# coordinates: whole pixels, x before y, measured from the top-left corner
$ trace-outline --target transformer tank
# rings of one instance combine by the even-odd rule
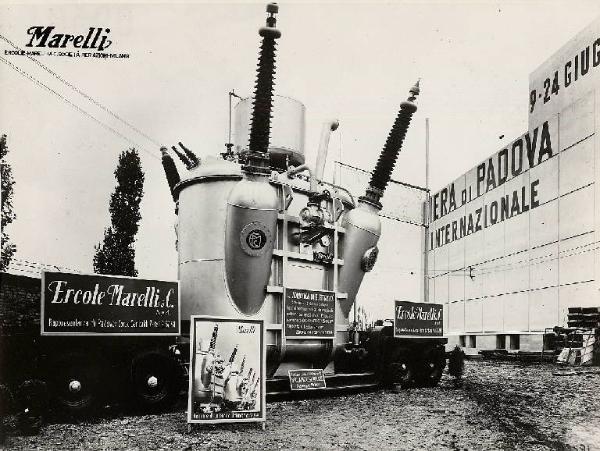
[[[341,302],[348,296],[339,287],[340,268],[344,265],[343,255],[345,229],[341,227],[340,214],[354,208],[354,200],[345,189],[317,181],[317,191],[311,191],[311,182],[300,174],[273,171],[265,182],[246,181],[243,198],[235,197],[239,203],[251,204],[251,216],[243,219],[261,232],[260,217],[268,213],[275,216],[276,225],[272,233],[273,249],[270,256],[265,253],[254,255],[242,227],[232,226],[236,214],[246,215],[246,211],[236,211],[231,199],[232,193],[238,184],[245,182],[241,164],[217,158],[207,158],[190,176],[174,187],[179,199],[178,232],[179,273],[182,303],[182,319],[194,314],[207,314],[220,316],[263,318],[266,324],[268,353],[268,371],[270,376],[287,375],[287,370],[294,368],[324,368],[331,363],[334,348],[348,342],[348,311],[343,310]],[[335,334],[331,339],[310,339],[286,338],[284,327],[284,299],[288,287],[335,293]],[[280,142],[281,147],[270,147],[270,151],[276,154],[282,149],[296,155],[297,161],[305,150],[288,142]],[[318,218],[318,224],[311,227],[320,237],[301,237],[309,229],[304,220],[309,214]],[[233,227],[240,237],[227,244],[227,237]],[[271,207],[270,188],[276,193],[274,209],[264,207]],[[319,195],[324,199],[313,201],[310,212],[307,207],[311,198]],[[268,267],[266,282],[263,272],[263,265]],[[292,99],[280,99],[284,104]],[[245,294],[238,293],[242,286]]]
[[[381,226],[379,216],[381,201],[416,107],[419,84],[413,87],[407,100],[402,103],[364,195],[355,200],[345,188],[325,182],[323,176],[329,137],[338,127],[337,120],[323,124],[316,165],[305,162],[305,108],[298,100],[274,95],[275,42],[282,35],[276,26],[277,5],[268,4],[267,24],[258,31],[262,38],[254,95],[239,102],[234,111],[235,143],[227,143],[227,151],[219,156],[200,159],[182,145],[187,155],[176,152],[187,169],[178,169],[167,149],[163,148],[163,163],[178,215],[176,230],[184,334],[189,330],[189,315],[209,315],[226,317],[264,319],[266,330],[267,377],[274,380],[287,378],[289,369],[323,369],[325,375],[362,373],[376,376],[376,381],[411,382],[416,379],[437,383],[445,364],[443,338],[409,342],[393,337],[390,326],[380,326],[367,333],[355,331],[348,318],[364,275],[373,268],[377,259]],[[326,299],[334,302],[320,306],[315,317],[314,304],[302,300]]]

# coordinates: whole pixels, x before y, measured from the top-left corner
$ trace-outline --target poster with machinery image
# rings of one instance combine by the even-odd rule
[[[252,320],[192,315],[190,325],[190,360],[188,402],[188,423],[205,423],[265,421],[265,364],[264,341],[264,322],[260,320]]]

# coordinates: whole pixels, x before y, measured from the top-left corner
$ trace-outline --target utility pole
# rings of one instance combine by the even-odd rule
[[[429,118],[425,118],[425,178],[426,198],[423,209],[423,229],[424,233],[423,252],[423,294],[424,302],[429,302],[429,286],[428,263],[429,239],[428,241],[429,233],[430,190],[429,183]]]

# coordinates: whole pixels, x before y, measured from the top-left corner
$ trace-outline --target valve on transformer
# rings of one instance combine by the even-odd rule
[[[378,253],[377,243],[381,232],[381,223],[378,214],[382,207],[380,201],[391,178],[392,173],[413,115],[417,108],[414,102],[419,92],[419,81],[410,90],[410,95],[407,100],[401,103],[399,112],[380,155],[365,194],[359,198],[358,207],[347,213],[344,218],[343,225],[346,231],[345,238],[345,245],[344,266],[340,269],[339,280],[339,290],[347,293],[347,298],[341,301],[341,309],[347,316],[353,304],[364,275],[372,269],[376,261]]]
[[[264,303],[266,287],[270,273],[276,230],[278,207],[278,194],[276,188],[269,184],[270,166],[269,147],[275,66],[275,53],[276,41],[282,34],[277,28],[275,15],[278,11],[278,6],[272,3],[267,6],[266,25],[259,30],[259,34],[262,38],[253,101],[249,141],[249,150],[243,167],[244,177],[232,190],[228,198],[225,243],[225,258],[226,276],[229,292],[237,308],[244,314],[248,315],[257,313]]]
[[[333,263],[333,254],[331,246],[333,230],[333,223],[337,221],[344,208],[341,200],[332,196],[328,190],[321,190],[319,185],[322,181],[331,133],[339,127],[339,120],[329,120],[323,124],[316,163],[313,171],[306,163],[288,170],[286,175],[290,178],[301,172],[308,171],[310,186],[307,205],[299,211],[300,231],[292,233],[291,240],[296,245],[312,246],[313,260],[319,263]],[[329,212],[328,204],[332,204],[333,213]]]
[[[303,243],[313,245],[317,240],[321,240],[325,236],[327,236],[333,231],[325,225],[332,222],[329,212],[323,206],[321,202],[331,200],[331,196],[328,190],[324,190],[323,192],[310,194],[307,206],[302,209],[299,214],[300,224],[300,232],[293,235],[293,241],[297,244]]]

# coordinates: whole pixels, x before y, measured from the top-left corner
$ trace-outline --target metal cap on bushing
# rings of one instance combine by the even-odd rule
[[[275,28],[267,27],[261,27],[259,30],[259,35],[263,37],[272,37],[275,39],[279,39],[277,38],[281,37],[281,33],[279,29]]]
[[[370,204],[362,203],[358,207],[345,214],[342,224],[345,230],[344,264],[340,269],[338,282],[340,291],[347,293],[347,297],[340,300],[340,306],[345,315],[349,313],[361,284],[364,274],[372,269],[378,253],[377,245],[381,232],[381,222],[377,213],[378,209]]]
[[[278,197],[276,189],[269,183],[250,180],[241,180],[234,188],[230,194],[228,201],[225,237],[225,263],[227,286],[232,299],[239,311],[247,315],[256,314],[261,308],[265,299],[267,285],[271,269],[271,261],[275,242],[278,207]]]

